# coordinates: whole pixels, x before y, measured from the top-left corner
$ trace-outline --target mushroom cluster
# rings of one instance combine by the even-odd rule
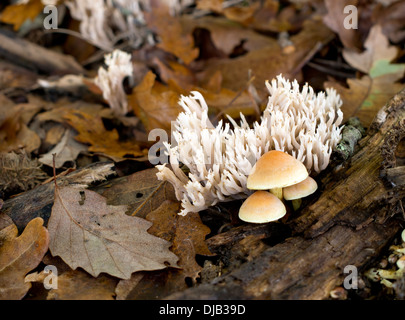
[[[367,278],[374,282],[379,282],[386,287],[390,289],[399,289],[403,280],[405,276],[405,228],[401,235],[401,240],[398,241],[399,243],[395,245],[391,245],[389,249],[389,253],[388,257],[384,257],[379,263],[379,267],[373,267],[367,270],[364,274]]]
[[[332,89],[317,94],[306,84],[300,92],[298,82],[290,82],[281,76],[267,84],[270,95],[267,106],[260,120],[250,126],[242,113],[240,124],[228,116],[230,123],[223,124],[221,120],[216,126],[209,120],[208,107],[202,95],[198,92],[192,92],[190,96],[181,96],[180,104],[184,110],[177,117],[172,134],[173,143],[164,142],[165,153],[168,157],[168,163],[156,166],[159,172],[157,174],[158,179],[168,181],[175,187],[177,199],[182,202],[181,216],[191,212],[198,212],[220,202],[246,198],[252,194],[247,184],[248,177],[256,163],[262,155],[272,150],[278,150],[290,155],[303,165],[307,177],[309,172],[321,172],[328,164],[332,150],[341,139],[341,124],[343,117],[340,108],[342,103],[339,95]],[[182,164],[187,168],[186,173],[182,169]]]
[[[247,188],[253,190],[257,190],[245,200],[240,209],[239,214],[239,218],[244,221],[252,223],[265,223],[278,220],[286,214],[286,208],[282,200],[291,200],[295,201],[314,193],[317,189],[317,184],[315,180],[309,176],[307,169],[302,163],[290,155],[281,151],[273,150],[264,154],[257,162],[254,166],[247,180]]]

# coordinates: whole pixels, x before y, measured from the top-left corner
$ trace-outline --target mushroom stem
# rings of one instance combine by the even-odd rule
[[[270,192],[280,199],[281,200],[283,200],[283,189],[281,188],[272,188],[274,189],[270,189]]]
[[[292,200],[292,204],[294,211],[297,211],[300,207],[302,203],[302,198],[300,198]]]

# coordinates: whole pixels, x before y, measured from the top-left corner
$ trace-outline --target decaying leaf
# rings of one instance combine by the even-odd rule
[[[405,86],[397,81],[403,77],[405,70],[405,64],[400,64],[392,63],[392,60],[396,58],[398,51],[396,47],[390,45],[387,37],[383,34],[380,26],[376,25],[371,29],[368,37],[365,43],[366,50],[362,53],[346,50],[343,51],[343,55],[347,62],[360,71],[367,74],[358,79],[347,79],[348,89],[335,82],[331,81],[325,83],[325,87],[334,87],[341,95],[343,102],[342,110],[346,121],[351,116],[358,116],[363,125],[367,127],[371,122],[379,110],[391,97],[402,89]]]
[[[92,277],[82,270],[69,270],[58,277],[58,288],[50,290],[47,297],[47,300],[113,300],[115,295],[114,290],[117,283],[117,280],[106,275],[101,275],[96,278]]]
[[[270,45],[257,50],[252,51],[242,56],[232,59],[223,59],[211,61],[207,63],[207,67],[198,75],[206,79],[211,78],[214,73],[220,71],[223,77],[223,87],[237,92],[246,86],[248,79],[249,71],[255,78],[253,83],[262,97],[267,96],[268,93],[265,87],[265,81],[275,78],[278,74],[282,73],[287,78],[298,78],[302,67],[321,47],[333,38],[333,33],[322,25],[319,21],[307,20],[304,24],[302,31],[290,38],[296,51],[286,55],[279,44],[275,41]]]
[[[14,26],[14,30],[19,30],[20,28],[27,19],[34,20],[37,15],[42,12],[44,6],[40,0],[32,0],[25,4],[17,4],[8,6],[0,15],[0,21],[4,23],[12,24]]]
[[[91,152],[105,154],[106,156],[110,156],[116,160],[124,158],[125,156],[134,157],[139,157],[144,155],[144,153],[137,144],[136,141],[121,141],[116,128],[110,131],[106,130],[100,116],[95,116],[79,111],[75,111],[65,115],[64,117],[71,126],[77,130],[79,134],[74,138],[78,141],[90,145],[88,149]]]
[[[195,284],[200,275],[202,268],[196,261],[196,255],[200,255],[211,256],[212,255],[205,242],[205,237],[210,233],[210,229],[202,223],[198,213],[190,213],[186,216],[179,216],[180,203],[171,201],[165,201],[155,210],[148,214],[147,220],[153,222],[153,226],[149,230],[150,233],[167,240],[173,242],[172,250],[179,258],[179,265],[180,269],[172,269],[161,271],[136,273],[128,280],[122,280],[117,286],[117,299],[159,299],[178,291],[184,290],[188,287],[187,280]]]
[[[125,214],[126,206],[115,206],[107,205],[105,198],[93,191],[76,189],[71,187],[57,187],[55,191],[55,199],[48,225],[50,237],[50,250],[53,256],[59,256],[73,269],[80,267],[96,277],[103,272],[127,280],[133,272],[144,270],[153,270],[162,269],[168,266],[176,266],[177,257],[169,249],[171,243],[151,235],[147,231],[152,223],[137,217],[130,217]]]
[[[2,105],[0,105],[1,116],[0,117],[0,141],[3,141],[0,145],[0,152],[9,152],[24,148],[28,152],[32,152],[40,147],[41,141],[37,133],[28,127],[29,124],[32,118],[42,107],[31,103],[16,104],[2,96]]]
[[[328,11],[328,14],[324,16],[324,23],[331,29],[338,34],[340,39],[346,48],[357,49],[361,47],[360,34],[357,29],[345,27],[345,20],[348,16],[348,14],[344,12],[344,8],[350,5],[353,6],[357,6],[359,0],[342,0],[338,1],[330,0],[325,0],[325,5]]]
[[[177,201],[173,186],[165,181],[161,181],[157,179],[156,174],[159,171],[155,168],[140,171],[128,176],[118,178],[101,185],[99,187],[94,189],[107,199],[107,203],[114,206],[123,205],[127,205],[128,209],[127,214],[138,217],[144,218],[152,211],[157,209],[164,201],[168,200]],[[106,188],[106,184],[109,186]]]
[[[34,218],[27,226],[22,234],[17,237],[18,233],[16,225],[11,225],[0,231],[0,300],[9,300],[22,299],[30,288],[32,284],[24,282],[26,274],[38,266],[48,249],[49,238],[47,229],[43,225],[43,220],[40,218]]]
[[[185,64],[189,64],[198,57],[198,48],[195,49],[192,35],[183,32],[180,22],[177,18],[170,15],[169,8],[162,3],[160,3],[154,7],[146,16],[147,25],[159,35],[160,41],[157,46],[162,49],[173,54],[182,60]]]
[[[397,57],[398,50],[395,46],[391,46],[388,39],[383,33],[380,25],[376,25],[371,29],[364,46],[366,50],[364,52],[358,53],[357,51],[346,49],[343,50],[343,56],[350,65],[356,69],[373,77],[377,77],[382,74],[396,73],[396,76],[402,76],[404,71],[404,66],[391,64],[391,61]],[[384,63],[384,65],[380,64]]]
[[[205,242],[205,238],[211,231],[207,226],[203,224],[198,213],[191,213],[185,216],[178,215],[180,208],[179,202],[166,201],[158,208],[147,215],[147,220],[152,222],[153,226],[149,230],[150,233],[163,238],[173,243],[172,251],[179,256],[179,264],[183,278],[189,277],[195,283],[199,275],[201,268],[195,261],[196,254],[210,256],[212,255]]]
[[[75,161],[80,152],[88,150],[86,146],[74,140],[75,133],[71,130],[66,130],[63,136],[58,144],[51,150],[47,153],[41,156],[39,160],[40,162],[49,166],[53,166],[53,154],[55,154],[55,167],[58,168],[62,167],[64,163],[68,161]]]
[[[128,205],[128,213],[133,216],[145,218],[147,214],[156,209],[160,206],[162,202],[168,200],[177,201],[174,190],[171,184],[157,179],[156,175],[157,169],[153,168],[140,171],[128,176],[117,179],[108,183],[109,187],[104,189],[102,195],[108,199],[108,203],[112,205]]]
[[[149,71],[140,84],[134,88],[133,92],[129,99],[129,102],[135,113],[141,120],[148,131],[158,128],[169,131],[170,133],[171,125],[171,121],[174,121],[179,113],[181,112],[181,108],[178,104],[180,93],[170,90],[164,85],[156,81],[156,75]]]

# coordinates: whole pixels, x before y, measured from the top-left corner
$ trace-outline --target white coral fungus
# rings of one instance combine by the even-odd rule
[[[176,119],[172,145],[165,143],[171,169],[164,164],[156,166],[159,171],[157,175],[160,180],[168,180],[176,189],[176,196],[182,203],[181,215],[185,215],[189,212],[199,212],[219,202],[245,198],[252,192],[247,189],[246,182],[252,168],[261,155],[270,150],[280,150],[288,153],[304,163],[309,171],[319,172],[327,167],[332,150],[341,139],[341,128],[338,128],[344,118],[340,108],[342,104],[340,97],[334,89],[329,89],[316,95],[310,86],[305,85],[300,92],[298,81],[289,82],[280,75],[270,83],[265,83],[270,93],[267,106],[259,122],[255,122],[251,128],[242,114],[240,125],[228,117],[235,128],[231,129],[229,123],[223,124],[221,120],[215,127],[208,118],[208,107],[202,95],[198,92],[192,92],[190,96],[182,96],[180,102],[184,110]],[[183,163],[189,170],[187,176],[180,167]]]
[[[106,51],[111,52],[116,44],[119,40],[126,39],[132,47],[137,48],[145,42],[153,43],[153,38],[150,31],[146,27],[144,12],[151,10],[151,0],[68,0],[65,3],[74,19],[80,21],[80,33],[82,37],[91,43]],[[159,5],[167,5],[173,15],[178,13],[186,7],[195,2],[191,0],[159,0]]]
[[[107,69],[100,67],[98,71],[98,75],[94,80],[98,87],[99,86],[103,93],[103,97],[109,104],[112,110],[118,115],[125,115],[128,111],[128,100],[123,86],[123,82],[126,77],[132,77],[133,73],[133,66],[131,60],[131,55],[125,52],[115,49],[112,53],[105,55],[105,62]]]

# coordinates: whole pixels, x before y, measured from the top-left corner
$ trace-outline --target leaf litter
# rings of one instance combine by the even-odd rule
[[[0,188],[0,298],[22,299],[37,293],[31,284],[43,282],[44,274],[39,265],[51,261],[58,265],[60,287],[41,294],[48,299],[143,299],[162,298],[200,283],[205,264],[199,260],[226,265],[226,255],[212,255],[206,243],[207,238],[240,225],[232,203],[215,207],[202,214],[177,215],[179,207],[172,185],[156,179],[156,171],[147,159],[148,152],[154,143],[147,137],[152,129],[164,129],[170,137],[171,124],[181,110],[178,101],[180,96],[195,90],[201,92],[207,101],[213,122],[226,119],[226,114],[238,119],[241,113],[250,120],[256,120],[266,103],[267,95],[264,83],[281,73],[288,78],[309,83],[319,90],[332,86],[342,95],[345,120],[354,115],[367,127],[385,102],[404,87],[404,1],[339,1],[319,0],[297,1],[251,1],[195,0],[182,7],[167,7],[157,0],[151,0],[151,11],[143,12],[137,42],[125,32],[118,34],[116,46],[131,54],[134,73],[122,81],[130,111],[124,116],[115,116],[94,80],[105,53],[81,29],[83,21],[66,16],[61,26],[69,31],[62,37],[44,31],[36,24],[42,13],[43,0],[32,0],[0,7],[1,28],[14,33],[16,39],[21,38],[46,48],[51,55],[55,49],[82,63],[86,70],[84,75],[61,74],[60,69],[32,69],[29,56],[19,60],[6,58],[0,65],[3,75],[0,84],[0,159],[26,154],[11,172],[3,164]],[[358,30],[341,27],[346,16],[342,11],[347,4],[358,8]],[[57,187],[48,178],[54,168],[57,175]],[[8,271],[11,267],[19,270],[12,277]],[[19,254],[24,247],[29,248],[26,255]],[[18,258],[14,263],[9,259],[14,253]],[[65,12],[72,10],[62,3]],[[40,244],[34,250],[32,243]]]

